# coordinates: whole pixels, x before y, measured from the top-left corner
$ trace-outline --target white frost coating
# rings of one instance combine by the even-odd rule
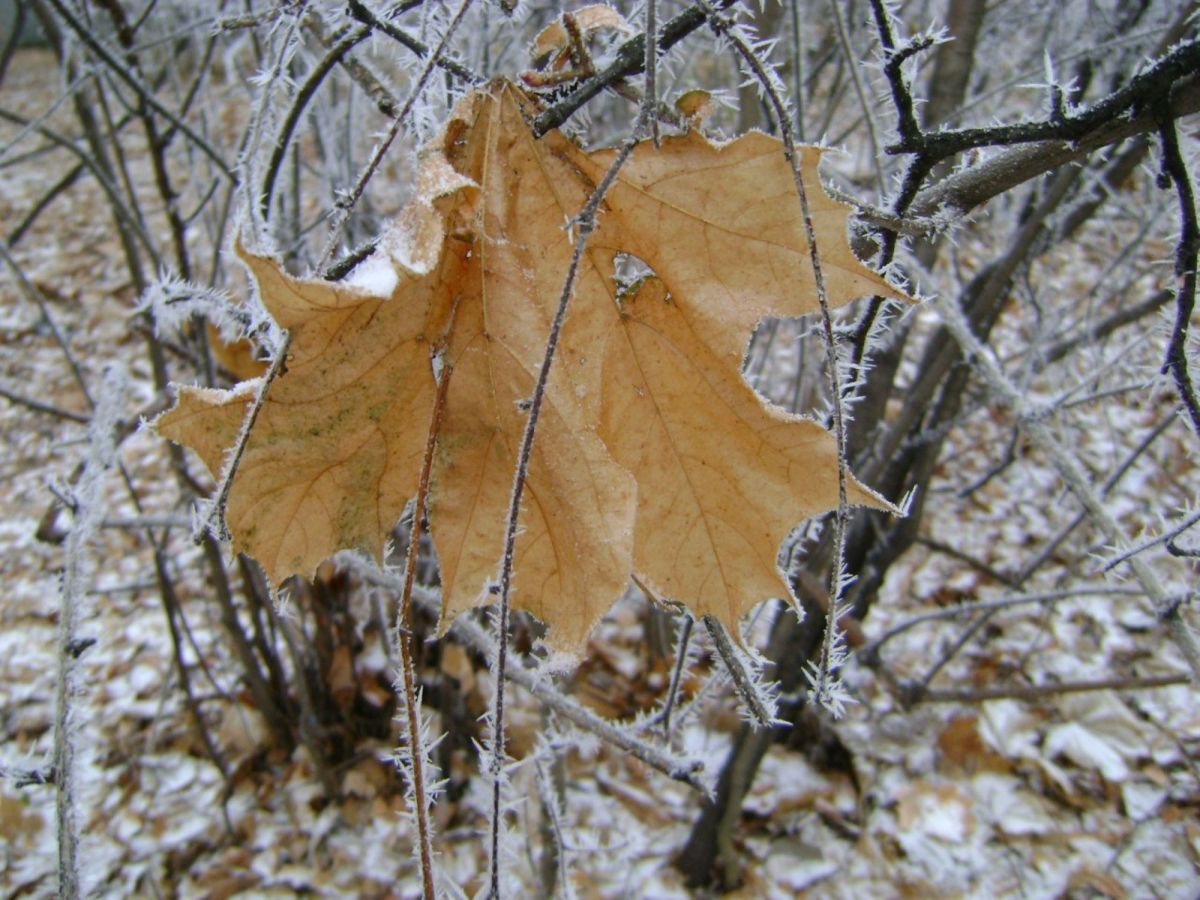
[[[938,839],[953,844],[961,844],[966,840],[973,826],[969,798],[953,788],[941,790],[927,783],[908,790],[907,797],[900,802],[911,804],[913,811],[913,821],[908,833],[909,837],[917,834]]]
[[[369,294],[382,298],[390,298],[398,283],[399,279],[394,266],[388,256],[376,253],[372,255],[355,267],[345,280],[345,284],[356,287]]]
[[[979,727],[981,736],[992,749],[1010,759],[1037,759],[1040,755],[1038,749],[1038,719],[1028,711],[1027,706],[1014,700],[1002,699],[983,703]]]
[[[436,254],[432,255],[428,252],[428,241],[422,241],[418,232],[420,216],[419,210],[406,210],[392,227],[388,228],[380,238],[376,252],[370,259],[378,258],[390,261],[394,273],[396,267],[418,276],[430,272],[437,260]]]
[[[220,389],[201,386],[187,386],[192,393],[214,404],[220,404],[232,399],[252,399],[256,398],[262,382],[262,376],[235,383],[230,389]],[[180,385],[176,384],[172,386],[178,391]],[[156,423],[151,422],[151,427]]]
[[[424,200],[429,201],[449,195],[459,190],[477,186],[473,180],[458,171],[440,154],[426,156],[422,159],[419,186]]]
[[[1114,747],[1089,730],[1078,724],[1071,722],[1054,728],[1046,735],[1043,751],[1050,757],[1061,755],[1080,767],[1097,769],[1109,781],[1120,782],[1126,780],[1131,774],[1120,752]]]
[[[985,822],[1006,836],[1025,836],[1053,833],[1058,827],[1042,798],[1025,789],[1021,780],[1012,776],[986,772],[975,776],[970,785],[970,792],[974,799],[973,808]]]
[[[201,317],[216,329],[221,339],[230,344],[249,335],[258,346],[270,348],[276,347],[279,339],[278,329],[256,295],[237,303],[221,289],[186,280],[171,272],[163,270],[156,281],[149,285],[139,298],[137,310],[150,314],[157,335],[178,338],[194,325],[196,315]]]

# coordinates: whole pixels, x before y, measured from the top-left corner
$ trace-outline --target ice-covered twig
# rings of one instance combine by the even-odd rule
[[[358,0],[349,0],[347,10],[353,17],[364,24],[382,32],[394,40],[411,50],[420,57],[425,58],[431,53],[427,46],[390,22],[375,15],[366,4]],[[435,58],[436,65],[459,78],[474,84],[480,83],[485,79],[445,53]]]
[[[760,683],[752,669],[757,668],[744,659],[741,651],[735,647],[722,623],[713,616],[705,615],[702,620],[735,687],[752,716],[754,725],[758,728],[769,728],[777,723],[775,698],[767,685]]]
[[[548,108],[535,119],[532,130],[535,136],[540,136],[564,123],[577,111],[607,88],[626,78],[643,70],[646,57],[645,34],[630,39],[621,46],[614,60],[608,67],[585,81],[563,98]],[[703,3],[689,7],[662,26],[658,33],[657,45],[660,56],[705,23],[709,4]],[[712,6],[723,9],[733,4],[736,0],[715,0]]]
[[[346,33],[328,50],[322,60],[311,69],[292,100],[274,143],[259,193],[259,213],[264,220],[270,218],[270,208],[276,180],[280,171],[293,134],[310,101],[335,65],[343,59],[347,53],[369,36],[371,29],[365,25]]]
[[[886,184],[883,172],[876,125],[872,105],[868,101],[858,65],[849,65],[850,79],[860,106],[861,113],[865,122],[875,176],[878,195],[882,198],[886,193]],[[854,60],[858,56],[852,50],[840,4],[834,1],[830,6],[833,16],[836,34],[846,60]]]
[[[85,688],[78,671],[78,658],[90,643],[82,640],[79,631],[84,612],[82,608],[87,591],[87,546],[102,516],[101,489],[104,473],[112,465],[116,450],[115,438],[125,387],[125,372],[112,366],[106,372],[89,429],[89,451],[75,492],[74,521],[66,540],[59,624],[58,667],[55,707],[54,758],[59,871],[58,888],[60,897],[75,898],[81,895],[81,873],[77,849],[81,837],[78,808],[77,738],[79,731],[76,700]]]
[[[44,401],[29,397],[8,386],[0,380],[0,396],[17,405],[22,406],[34,411],[67,420],[85,424],[90,421],[90,415],[65,408]]]
[[[636,737],[627,730],[607,721],[555,689],[536,673],[520,666],[506,667],[505,678],[526,690],[549,710],[640,760],[650,767],[703,793],[708,793],[712,787],[702,775],[704,764],[700,760],[678,757]],[[494,638],[482,627],[466,615],[460,615],[447,630],[451,637],[485,657],[492,658],[497,652]],[[347,553],[339,556],[339,560],[352,566],[365,581],[385,589],[398,592],[404,588],[402,579],[358,555]],[[436,613],[441,611],[441,598],[438,593],[414,584],[412,596],[414,601]]]
[[[254,400],[246,414],[217,489],[203,519],[203,526],[194,536],[196,543],[201,544],[205,533],[216,531],[223,539],[227,539],[225,524],[225,514],[232,485],[256,421],[265,402],[270,387],[283,368],[290,348],[291,334],[283,330],[279,346],[269,368],[258,384]]]
[[[1099,595],[1130,596],[1142,596],[1142,591],[1135,588],[1121,588],[1105,586],[1084,586],[1074,589],[1022,595],[958,605],[917,615],[898,624],[857,652],[858,656],[871,664],[877,663],[883,646],[894,638],[916,626],[929,622],[994,611],[1026,605],[1054,603],[1082,596]]]
[[[565,696],[528,669],[514,666],[506,669],[506,679],[525,689],[549,710],[633,756],[652,768],[705,794],[710,793],[711,787],[701,774],[704,767],[702,761],[678,757],[630,734],[628,730],[616,726]],[[497,651],[494,640],[483,628],[466,616],[460,616],[449,630],[451,635],[479,653],[491,656]]]
[[[1176,191],[1181,221],[1174,262],[1176,315],[1162,371],[1171,374],[1194,430],[1200,436],[1200,400],[1189,371],[1187,347],[1190,324],[1197,290],[1197,263],[1200,256],[1200,222],[1197,217],[1195,194],[1189,172],[1181,150],[1175,122],[1172,118],[1168,100],[1161,102],[1163,123],[1158,131],[1162,148],[1162,187],[1172,183]]]
[[[645,46],[644,69],[644,103],[650,110],[656,110],[658,103],[657,74],[658,40],[657,13],[657,0],[645,0],[645,25],[644,40]],[[650,116],[649,123],[651,137],[657,148],[660,144],[659,124],[657,116]]]
[[[814,697],[834,700],[842,695],[836,685],[836,670],[842,655],[839,651],[838,605],[844,582],[842,575],[848,514],[847,483],[847,431],[843,399],[841,369],[816,232],[789,113],[783,98],[786,91],[775,72],[764,62],[738,26],[731,22],[706,0],[701,0],[711,28],[718,38],[728,41],[758,84],[773,113],[784,144],[784,152],[790,166],[801,210],[810,262],[813,273],[827,355],[826,369],[837,453],[838,506],[834,514],[834,533],[830,585],[830,610],[812,689]]]
[[[426,770],[428,748],[421,715],[420,693],[417,686],[410,610],[420,543],[429,495],[431,474],[453,368],[448,362],[442,366],[419,479],[410,532],[402,586],[395,621],[392,625],[392,642],[398,651],[400,663],[395,683],[403,699],[404,722],[408,733],[408,749],[401,762],[407,762],[413,794],[412,806],[418,835],[418,858],[421,872],[424,898],[432,900],[436,894],[432,847],[432,827],[429,816],[433,795]],[[455,302],[446,327],[447,336],[435,353],[443,349],[456,319],[458,306]]]
[[[446,28],[438,44],[427,59],[423,68],[415,79],[408,97],[403,106],[396,114],[384,139],[376,149],[348,195],[337,202],[338,212],[330,231],[330,236],[316,269],[321,271],[328,265],[338,244],[341,229],[387,153],[415,104],[422,94],[441,56],[472,5],[473,0],[463,0]]]
[[[575,231],[574,248],[555,313],[547,337],[543,357],[529,404],[526,423],[517,455],[517,463],[507,515],[503,556],[500,563],[497,626],[498,647],[495,662],[497,679],[494,721],[496,746],[492,749],[494,766],[499,766],[504,754],[504,681],[506,676],[507,638],[515,547],[523,496],[541,409],[546,395],[546,389],[583,254],[594,228],[597,211],[619,172],[647,128],[653,111],[646,104],[631,133],[573,221]],[[493,787],[493,801],[491,890],[494,897],[499,897],[499,873],[496,867],[499,849],[500,783],[495,779]]]
[[[680,617],[681,622],[677,642],[677,652],[667,696],[662,709],[651,721],[651,725],[660,725],[664,734],[670,734],[671,716],[677,700],[682,676],[687,660],[691,634],[695,620],[686,609]]]
[[[996,685],[980,688],[927,690],[921,696],[922,702],[937,703],[974,703],[1002,699],[1016,699],[1028,702],[1037,702],[1047,698],[1066,694],[1099,691],[1121,691],[1154,689],[1189,683],[1188,675],[1158,676],[1097,679],[1088,681],[1022,685],[1018,684]]]
[[[1125,561],[1132,556],[1146,551],[1159,544],[1165,543],[1169,545],[1174,539],[1200,522],[1200,510],[1189,516],[1181,523],[1161,534],[1135,545],[1107,562],[1101,571],[1106,572]]]
[[[59,0],[45,0],[70,28],[79,40],[101,60],[116,77],[128,85],[146,105],[162,116],[184,135],[207,157],[211,160],[221,174],[232,183],[238,181],[235,172],[210,143],[197,133],[173,111],[168,108],[158,99],[156,90],[145,84],[132,72],[128,69],[115,52],[106,47],[86,24],[82,22]]]
[[[39,289],[29,281],[22,269],[12,257],[4,243],[0,241],[0,257],[7,265],[15,277],[18,285],[25,297],[37,307],[47,328],[62,352],[74,379],[90,408],[95,406],[79,364],[65,335],[52,315],[45,298]]]

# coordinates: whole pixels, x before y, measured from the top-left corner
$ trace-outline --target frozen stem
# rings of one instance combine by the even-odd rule
[[[528,691],[548,710],[638,759],[655,770],[704,794],[710,793],[711,787],[702,776],[704,765],[701,760],[677,757],[607,721],[555,689],[538,672],[519,666],[505,668],[504,679]],[[493,658],[498,654],[497,642],[484,628],[465,615],[460,615],[449,627],[447,633],[456,641],[485,657]],[[404,584],[400,578],[357,555],[344,554],[340,559],[352,566],[367,582],[388,590],[399,592]],[[415,584],[412,590],[413,600],[434,611],[441,611],[441,598],[437,593]]]
[[[216,531],[223,540],[229,538],[224,523],[231,488],[254,426],[265,402],[271,385],[285,367],[291,341],[291,333],[284,331],[277,351],[268,370],[263,377],[254,400],[244,420],[217,491],[204,519],[203,526],[194,537],[197,544],[202,543],[204,533]]]
[[[55,706],[54,759],[58,853],[58,895],[69,900],[81,896],[81,872],[78,850],[81,837],[78,807],[77,737],[80,731],[76,701],[86,687],[79,673],[79,658],[93,641],[82,638],[79,632],[87,590],[87,568],[88,544],[101,518],[101,490],[104,473],[112,464],[116,453],[115,438],[124,386],[124,373],[112,367],[106,374],[89,430],[89,449],[74,497],[74,521],[66,540],[59,623],[58,666]]]
[[[491,752],[493,784],[491,839],[490,897],[499,898],[499,841],[501,809],[501,786],[500,773],[504,757],[504,686],[507,664],[507,639],[515,545],[522,499],[540,413],[545,397],[546,388],[583,253],[595,225],[596,213],[605,195],[642,135],[649,117],[645,108],[629,137],[573,222],[576,230],[573,253],[547,339],[543,358],[529,406],[528,415],[519,450],[512,492],[507,515],[504,547],[499,580],[499,607],[497,619],[496,698],[493,718],[494,730],[494,745]]]
[[[340,232],[369,182],[375,174],[416,102],[419,98],[449,42],[470,8],[474,0],[463,0],[436,47],[428,57],[403,106],[395,116],[384,139],[378,146],[348,196],[337,203],[338,211],[327,243],[316,269],[321,271],[328,265],[338,244]]]
[[[836,698],[842,693],[836,682],[836,672],[842,656],[837,610],[844,583],[842,576],[848,511],[847,488],[847,441],[839,358],[824,276],[808,194],[795,141],[791,117],[782,98],[782,86],[775,74],[757,54],[736,26],[705,0],[700,0],[713,32],[729,41],[759,84],[773,114],[784,144],[784,151],[791,170],[801,210],[820,311],[827,356],[826,368],[837,450],[838,505],[834,515],[834,535],[832,563],[830,569],[830,606],[818,665],[813,676],[812,697],[819,699]]]
[[[424,898],[431,900],[436,896],[432,849],[432,828],[428,816],[432,798],[425,770],[426,751],[421,726],[421,713],[415,673],[411,604],[420,542],[428,501],[431,472],[449,384],[454,369],[447,361],[441,372],[420,475],[406,557],[402,588],[392,638],[400,659],[400,683],[396,686],[402,690],[409,747],[408,760],[413,791],[413,811],[418,834],[420,865]],[[446,332],[452,330],[458,308],[455,303]]]
[[[768,728],[776,724],[776,716],[769,699],[765,696],[746,665],[740,652],[733,644],[728,633],[722,623],[713,616],[705,615],[702,620],[739,694],[753,717],[755,726],[759,728]]]
[[[691,634],[694,624],[694,619],[688,610],[681,612],[676,658],[668,691],[663,708],[651,721],[651,725],[660,725],[664,735],[669,735],[671,726],[671,718],[678,696],[683,673],[687,660]]]

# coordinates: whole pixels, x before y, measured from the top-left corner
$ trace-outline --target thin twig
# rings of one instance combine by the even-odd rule
[[[206,752],[226,783],[227,788],[232,788],[228,763],[217,746],[202,714],[191,684],[191,677],[184,659],[182,641],[176,616],[187,625],[174,583],[170,577],[166,554],[163,548],[154,541],[149,533],[144,536],[153,548],[154,565],[157,583],[163,603],[163,611],[166,618],[172,646],[172,658],[184,697],[184,703],[192,720],[195,732],[205,747]],[[203,660],[203,656],[198,653],[198,658]]]
[[[150,107],[165,118],[191,141],[217,168],[228,180],[236,182],[236,176],[233,170],[208,142],[157,99],[156,92],[131,73],[112,51],[108,50],[95,36],[92,31],[65,7],[61,0],[46,0],[76,35],[119,79],[123,81]]]
[[[530,402],[526,424],[519,449],[513,487],[507,514],[504,547],[499,579],[498,650],[496,661],[497,679],[492,756],[493,802],[492,806],[490,883],[492,897],[499,898],[499,846],[501,777],[504,755],[504,683],[507,661],[507,638],[515,544],[518,531],[520,510],[538,422],[550,373],[582,256],[595,225],[595,215],[605,195],[639,139],[648,118],[643,111],[630,138],[626,141],[578,215],[573,220],[576,231],[572,256],[547,338],[544,355]]]
[[[681,622],[678,636],[676,658],[668,691],[662,710],[651,721],[651,725],[660,725],[664,734],[670,735],[671,715],[676,704],[687,658],[691,634],[694,624],[694,619],[689,611],[685,609],[680,616]]]
[[[644,42],[645,46],[644,69],[644,102],[651,109],[656,109],[658,104],[657,75],[658,36],[657,21],[657,0],[645,0],[645,21]],[[656,147],[660,146],[660,134],[657,116],[651,116],[650,121],[650,135]]]
[[[1064,694],[1100,691],[1141,690],[1159,688],[1188,683],[1193,680],[1186,674],[1177,675],[1100,679],[1089,681],[1034,685],[1009,685],[972,689],[942,689],[926,691],[921,697],[922,702],[935,703],[975,703],[999,699],[1016,699],[1032,702]]]
[[[17,4],[13,13],[13,17],[8,23],[9,33],[6,38],[3,48],[0,52],[0,83],[2,83],[11,61],[20,44],[26,21],[28,10],[25,4]]]
[[[347,7],[349,14],[365,25],[380,31],[412,51],[423,59],[429,55],[429,48],[423,43],[385,19],[380,19],[360,0],[349,0]],[[472,84],[480,84],[484,79],[457,60],[445,55],[440,55],[435,58],[435,64],[455,76]]]
[[[120,196],[117,188],[99,160],[87,153],[74,142],[52,130],[42,127],[37,129],[40,134],[77,156],[82,164],[91,171],[110,203],[112,209],[119,222],[125,225],[151,255],[155,254],[154,244],[143,228],[138,218],[127,206]],[[16,123],[27,122],[25,118],[5,109],[0,109],[0,118]]]
[[[963,216],[989,200],[1069,162],[1085,160],[1099,150],[1131,137],[1160,128],[1161,118],[1152,110],[1144,108],[1099,124],[1094,130],[1075,140],[1052,138],[1036,143],[1011,147],[986,158],[977,164],[953,173],[920,191],[907,208],[907,213],[915,216],[946,215]],[[1194,76],[1179,82],[1170,98],[1171,116],[1176,119],[1200,111],[1200,77]]]
[[[1162,534],[1141,543],[1108,561],[1101,571],[1106,572],[1124,562],[1133,555],[1144,552],[1161,543],[1170,545],[1174,539],[1200,522],[1200,512],[1197,512],[1187,518],[1180,524]]]
[[[498,650],[496,661],[497,679],[492,757],[493,795],[490,878],[491,897],[499,898],[499,839],[502,765],[504,756],[504,676],[506,668],[508,622],[510,607],[512,573],[521,504],[539,418],[552,366],[582,257],[595,225],[596,213],[627,159],[648,129],[656,111],[648,94],[643,97],[640,114],[631,133],[571,224],[575,227],[574,247],[555,314],[548,333],[543,358],[529,406],[528,415],[519,450],[507,518],[499,587]]]
[[[543,849],[544,858],[552,853],[551,860],[557,877],[553,879],[543,876],[543,887],[548,891],[552,890],[552,884],[557,884],[562,900],[569,900],[574,896],[568,876],[567,847],[564,837],[564,827],[561,820],[563,802],[554,770],[561,768],[561,762],[554,747],[550,746],[546,750],[551,756],[550,767],[545,766],[539,754],[535,759],[536,774],[542,808],[549,822],[549,830],[553,839],[553,847]],[[543,862],[543,871],[547,868]]]
[[[424,743],[421,731],[421,712],[416,682],[411,603],[421,536],[428,502],[431,473],[453,367],[447,360],[441,371],[420,474],[406,556],[403,583],[393,630],[393,642],[398,648],[403,696],[405,704],[413,794],[413,804],[418,834],[420,867],[425,900],[434,900],[436,895],[432,851],[432,827],[428,817]],[[446,329],[447,335],[452,332],[458,307],[457,301],[451,312]]]
[[[869,0],[884,58],[884,72],[887,77],[897,115],[897,129],[903,140],[921,135],[921,130],[915,114],[915,104],[903,70],[904,61],[931,44],[915,42],[898,49],[892,28],[892,16],[883,0]],[[918,152],[910,162],[898,192],[893,200],[893,215],[903,218],[907,215],[921,185],[930,174],[935,161],[925,152]],[[867,353],[867,343],[885,300],[877,296],[871,299],[855,330],[852,342],[851,363],[860,373]],[[876,260],[877,267],[889,265],[894,259],[900,233],[886,228],[880,233],[879,248]]]
[[[847,478],[847,438],[842,396],[840,364],[816,232],[791,120],[773,74],[727,19],[705,0],[700,1],[707,11],[710,26],[714,32],[730,41],[760,85],[771,107],[784,143],[784,153],[791,169],[801,211],[825,340],[827,357],[826,364],[837,454],[838,505],[834,515],[833,555],[830,570],[830,606],[816,681],[813,686],[814,696],[836,710],[834,675],[841,649],[840,642],[838,602],[842,592],[846,528],[848,515]]]
[[[389,118],[395,117],[399,108],[399,102],[392,93],[369,68],[355,57],[353,53],[347,53],[339,60],[339,64],[372,101],[381,114]],[[318,13],[311,13],[303,17],[303,25],[315,35],[320,43],[327,49],[332,49],[343,32],[343,29],[331,30]]]
[[[853,62],[857,58],[853,52],[843,16],[840,7],[840,0],[829,0],[833,14],[836,32],[845,57],[849,61],[850,79],[859,102],[866,125],[872,163],[876,179],[876,187],[880,198],[886,196],[886,185],[883,172],[872,107],[868,102],[858,68]]]
[[[1053,115],[1044,120],[1023,122],[1010,125],[906,134],[902,126],[900,142],[886,149],[890,153],[921,153],[937,160],[977,147],[1030,143],[1048,140],[1075,140],[1131,111],[1152,103],[1169,94],[1176,81],[1193,75],[1200,67],[1200,39],[1193,39],[1179,44],[1116,90],[1090,105],[1061,118]]]
[[[630,39],[620,47],[614,60],[607,68],[586,80],[567,95],[537,116],[531,130],[536,138],[563,124],[578,110],[603,91],[628,77],[643,71],[646,59],[645,34]],[[692,32],[704,25],[707,15],[704,4],[696,4],[663,25],[658,34],[658,52],[661,56]],[[712,5],[719,9],[726,9],[738,0],[716,0]]]
[[[1178,200],[1181,222],[1174,263],[1176,314],[1162,370],[1170,373],[1196,433],[1200,436],[1200,402],[1188,370],[1187,347],[1190,319],[1194,308],[1197,283],[1197,262],[1200,251],[1200,224],[1197,219],[1195,196],[1189,173],[1180,148],[1175,122],[1170,116],[1169,103],[1164,103],[1163,119],[1159,134],[1162,151],[1162,187],[1168,181],[1174,184]]]
[[[254,168],[264,136],[265,125],[272,112],[271,103],[276,84],[283,78],[283,70],[293,56],[293,48],[301,22],[300,15],[293,15],[290,19],[282,37],[280,50],[276,54],[269,71],[260,77],[248,128],[243,136],[240,157],[241,167],[247,171],[239,186],[244,197],[244,210],[253,218],[259,208],[254,192],[257,180],[254,176]],[[332,44],[317,27],[321,25],[319,16],[310,16],[316,23],[313,30],[327,47]]]
[[[0,257],[7,265],[14,275],[22,294],[38,308],[44,322],[64,355],[76,383],[79,387],[88,406],[94,408],[95,404],[76,358],[65,335],[59,327],[50,312],[48,304],[41,291],[27,279],[23,271],[10,254],[6,245],[0,241]]]
[[[776,724],[776,718],[774,712],[765,706],[759,692],[752,683],[752,676],[747,671],[724,626],[719,620],[710,615],[704,615],[702,620],[726,669],[730,675],[738,693],[755,719],[755,723],[758,728],[769,728]]]
[[[704,767],[701,761],[675,757],[637,738],[568,698],[548,684],[534,672],[519,666],[506,669],[505,678],[526,690],[548,709],[583,729],[594,734],[667,776],[705,794],[710,793],[711,787],[701,776]],[[460,616],[450,628],[450,635],[483,654],[493,656],[499,652],[494,638],[467,616]]]
[[[74,99],[74,94],[93,79],[95,73],[89,71],[75,77],[73,81],[62,89],[51,103],[40,111],[37,116],[27,121],[19,128],[17,132],[4,146],[0,147],[0,162],[8,162],[6,158],[9,152],[24,141],[29,134],[43,131],[45,123],[49,121],[61,105],[69,99]]]
[[[1136,597],[1145,596],[1141,589],[1098,586],[1084,586],[1073,589],[1022,595],[958,605],[917,615],[899,623],[858,651],[858,656],[872,665],[877,664],[883,646],[897,636],[919,625],[931,622],[1028,605],[1055,603],[1086,596],[1117,596]]]
[[[898,117],[897,126],[901,139],[907,141],[916,141],[922,133],[915,113],[915,105],[908,84],[903,75],[903,62],[921,49],[911,45],[898,51],[892,27],[892,17],[883,0],[869,0],[884,57],[884,73],[887,78]]]
[[[243,422],[236,441],[231,450],[229,460],[207,515],[204,528],[195,535],[196,544],[202,543],[205,534],[216,528],[224,539],[228,536],[224,523],[226,510],[232,485],[255,423],[265,403],[271,385],[285,367],[291,341],[291,332],[284,331],[278,348],[270,366],[264,376]]]
[[[675,757],[636,737],[627,730],[616,726],[556,690],[534,671],[520,666],[506,668],[504,678],[529,692],[547,709],[638,759],[668,777],[681,782],[707,795],[712,788],[701,775],[704,768],[702,761]],[[485,657],[494,658],[498,653],[497,641],[467,615],[459,615],[448,629],[448,634],[455,640]],[[399,577],[356,555],[346,554],[339,558],[351,564],[357,573],[370,583],[397,593],[401,590],[403,583]],[[436,614],[442,610],[441,594],[414,584],[412,595],[414,601]]]
[[[337,246],[341,230],[361,196],[366,186],[374,175],[398,134],[400,128],[423,91],[441,56],[472,4],[474,0],[462,0],[461,4],[417,78],[403,106],[396,115],[383,141],[377,146],[368,163],[348,195],[337,202],[338,213],[332,226],[329,240],[315,269],[321,270],[327,266]]]
[[[116,434],[123,391],[123,373],[115,367],[106,371],[104,388],[89,428],[89,452],[84,463],[75,497],[75,519],[66,540],[64,568],[61,587],[54,725],[54,770],[56,774],[56,815],[58,846],[58,896],[73,900],[81,894],[81,872],[78,855],[80,839],[79,778],[77,763],[79,723],[78,700],[85,687],[79,668],[79,657],[90,643],[82,640],[79,631],[85,611],[82,607],[86,588],[88,553],[87,546],[101,513],[101,490],[104,473],[111,466],[116,453]]]
[[[5,239],[10,248],[16,246],[44,211],[59,197],[74,185],[86,168],[83,163],[78,163],[70,169],[33,204],[19,223],[9,233]]]
[[[89,422],[91,417],[87,414],[63,408],[47,402],[34,399],[23,395],[6,386],[3,382],[0,382],[0,396],[17,405],[23,406],[34,411],[83,424]]]
[[[916,543],[961,561],[999,583],[1008,586],[1012,586],[1013,578],[985,562],[961,550],[929,536],[919,536],[915,539]],[[962,497],[962,491],[958,495]]]
[[[331,70],[348,52],[368,37],[371,29],[365,26],[346,33],[312,69],[296,93],[275,141],[263,179],[259,202],[261,216],[265,221],[270,215],[270,206],[276,180],[295,129],[310,101]]]
[[[1161,419],[1139,442],[1110,474],[1100,486],[1099,493],[1101,498],[1107,497],[1112,490],[1133,467],[1136,463],[1175,420],[1175,410]],[[1009,587],[1016,588],[1023,584],[1030,578],[1049,560],[1053,558],[1062,544],[1087,517],[1087,510],[1081,510],[1069,523],[1059,530],[1057,534],[1045,543],[1034,557],[1025,564],[1017,574],[1010,579]]]

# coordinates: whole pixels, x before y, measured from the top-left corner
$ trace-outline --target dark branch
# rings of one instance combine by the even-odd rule
[[[1052,116],[1047,120],[984,128],[972,128],[901,136],[901,141],[886,149],[890,153],[920,153],[936,159],[943,159],[956,153],[976,147],[1030,143],[1048,140],[1080,140],[1098,128],[1124,116],[1136,115],[1143,107],[1152,105],[1169,94],[1174,84],[1200,70],[1200,38],[1178,46],[1116,91],[1084,109],[1065,117]]]
[[[378,17],[360,0],[349,0],[347,9],[351,16],[366,26],[379,31],[406,47],[423,59],[429,55],[430,49],[420,41],[412,37],[392,23]],[[456,76],[471,83],[480,83],[483,79],[460,62],[442,55],[437,59],[435,64]]]
[[[1162,171],[1159,182],[1164,189],[1173,183],[1177,195],[1181,218],[1180,233],[1175,254],[1176,289],[1175,293],[1176,315],[1162,371],[1171,374],[1194,429],[1200,435],[1200,405],[1188,369],[1186,350],[1190,319],[1195,305],[1197,256],[1200,249],[1200,235],[1193,187],[1179,144],[1175,123],[1170,114],[1170,103],[1163,103],[1162,122],[1159,133],[1162,150]]]
[[[891,21],[891,17],[882,0],[872,0],[871,5],[878,35],[884,54],[884,72],[888,80],[898,118],[898,130],[903,142],[917,141],[922,137],[920,127],[915,115],[913,98],[902,71],[902,64],[909,58],[930,45],[932,41],[913,42],[897,51]]]
[[[982,163],[949,176],[917,194],[909,208],[902,212],[911,217],[928,217],[945,208],[963,214],[1018,185],[1067,163],[1084,159],[1099,149],[1136,135],[1152,131],[1159,127],[1159,117],[1150,109],[1102,123],[1077,140],[1054,139],[1012,148]],[[1200,111],[1200,78],[1194,76],[1180,83],[1172,93],[1169,114],[1174,119]]]
[[[627,77],[644,71],[646,58],[645,35],[641,34],[624,43],[612,64],[586,81],[568,95],[541,113],[534,121],[532,131],[537,138],[566,122],[572,114],[607,88]],[[706,16],[701,5],[696,5],[689,8],[665,24],[658,34],[658,52],[660,56],[704,24]],[[717,0],[711,5],[720,11],[735,4],[738,0]]]
[[[260,197],[260,209],[264,219],[269,217],[271,201],[276,180],[295,129],[310,101],[333,67],[340,62],[348,52],[368,37],[370,27],[362,27],[346,34],[328,51],[323,59],[311,70],[295,96],[276,140],[264,177]]]

